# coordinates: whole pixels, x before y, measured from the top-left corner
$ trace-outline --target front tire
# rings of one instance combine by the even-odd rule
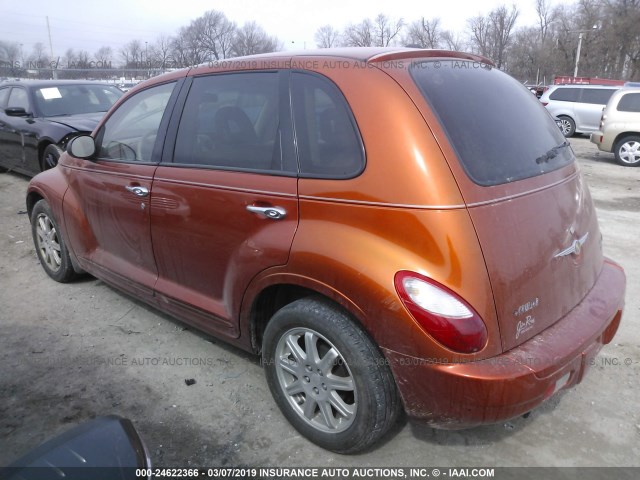
[[[40,200],[35,205],[31,214],[32,234],[36,251],[41,264],[47,274],[53,279],[61,283],[66,283],[72,280],[76,275],[68,250],[63,239],[57,222],[52,214],[49,204],[44,200]]]
[[[640,136],[633,135],[624,137],[617,142],[614,148],[614,153],[616,160],[620,165],[627,166],[636,166],[640,165]]]
[[[56,166],[63,151],[58,145],[50,144],[44,149],[41,161],[41,170],[44,171],[55,167]]]
[[[283,414],[300,433],[319,446],[338,453],[354,453],[364,450],[385,435],[397,419],[401,406],[396,386],[389,367],[378,349],[363,330],[352,321],[347,314],[327,301],[317,298],[306,298],[291,303],[277,312],[268,324],[264,334],[263,359],[267,381],[275,400]]]

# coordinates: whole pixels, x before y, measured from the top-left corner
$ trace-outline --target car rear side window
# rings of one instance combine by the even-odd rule
[[[618,104],[617,109],[618,111],[629,112],[640,112],[640,93],[630,93],[622,96]]]
[[[153,161],[152,156],[160,124],[176,83],[167,83],[143,90],[129,98],[112,114],[101,129],[97,139],[98,149],[98,158],[102,160],[113,160],[127,162],[135,162],[148,163]]]
[[[364,148],[352,114],[342,94],[334,84],[323,76],[299,72],[293,72],[292,77],[293,109],[300,172],[301,176],[327,178],[352,178],[364,169]]]
[[[288,165],[282,153],[282,139],[280,124],[279,72],[245,72],[195,77],[183,110],[177,135],[173,163],[214,167],[224,169],[295,173],[295,165]]]
[[[583,88],[582,93],[580,101],[583,103],[593,104],[604,105],[608,102],[612,95],[615,91],[615,89],[595,89]]]
[[[549,95],[549,99],[557,101],[577,102],[579,98],[580,90],[579,88],[558,88]]]
[[[435,60],[414,63],[411,68],[413,78],[440,121],[467,175],[476,183],[483,186],[497,185],[535,176],[560,168],[574,161],[574,156],[557,126],[540,102],[529,91],[513,78],[493,67],[475,62],[456,60]]]

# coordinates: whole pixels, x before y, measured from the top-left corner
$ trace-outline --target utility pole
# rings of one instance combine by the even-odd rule
[[[49,20],[48,16],[46,16],[46,20],[48,32],[48,36],[50,49],[51,59],[51,66],[53,79],[57,79],[57,63],[54,59],[54,55],[53,51],[51,33],[50,27]],[[56,66],[54,69],[54,61]]]
[[[598,24],[592,26],[592,30],[585,30],[569,31],[575,33],[579,33],[578,45],[577,47],[575,65],[573,78],[577,77],[580,57],[581,51],[581,47],[583,38],[583,34],[598,29]]]
[[[583,32],[579,32],[579,39],[577,48],[575,66],[574,71],[574,75],[573,73],[574,78],[577,77],[578,71],[579,62],[581,50],[581,46],[583,38]]]

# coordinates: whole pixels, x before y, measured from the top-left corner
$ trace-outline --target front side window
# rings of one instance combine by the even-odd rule
[[[283,154],[281,128],[278,72],[245,72],[213,75],[194,78],[182,113],[174,151],[173,163],[243,171],[295,172],[295,166],[288,165]]]
[[[615,91],[615,89],[591,89],[584,88],[582,91],[581,102],[590,104],[605,105],[608,101]]]
[[[617,109],[618,111],[629,112],[640,112],[640,93],[630,93],[622,96],[618,104]]]
[[[580,88],[559,88],[550,94],[549,98],[552,100],[558,101],[577,102],[579,97],[580,92]]]
[[[22,88],[14,87],[9,95],[7,106],[9,108],[23,108],[27,112],[29,112],[29,103],[27,94],[26,90]]]
[[[10,88],[8,87],[4,87],[6,88],[0,88],[0,108],[4,108],[9,94]]]
[[[159,127],[174,87],[176,83],[169,83],[147,89],[140,92],[127,100],[111,115],[102,128],[97,139],[98,151],[97,158],[104,160],[113,160],[129,162],[152,162],[152,154]]]
[[[441,123],[465,171],[474,182],[483,186],[497,185],[535,176],[558,169],[574,161],[574,156],[556,124],[543,106],[529,91],[510,76],[493,67],[475,62],[455,60],[433,60],[413,64],[411,68],[412,77]]]
[[[294,72],[292,76],[293,109],[300,170],[301,175],[313,177],[350,178],[360,173],[364,167],[364,149],[353,117],[344,97],[337,87],[327,79],[318,75]]]

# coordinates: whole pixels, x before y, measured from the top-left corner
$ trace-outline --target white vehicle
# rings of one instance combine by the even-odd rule
[[[614,92],[621,88],[617,86],[589,85],[556,85],[549,88],[542,96],[540,100],[557,122],[565,137],[570,137],[577,133],[590,133],[596,131],[598,128],[602,111]]]

